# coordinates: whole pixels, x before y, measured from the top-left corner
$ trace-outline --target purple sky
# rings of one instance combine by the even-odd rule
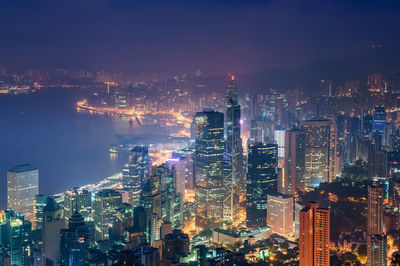
[[[150,72],[193,71],[197,67],[201,67],[211,74],[218,74],[230,72],[251,72],[271,67],[290,67],[302,65],[321,59],[342,56],[367,49],[370,44],[378,43],[395,48],[400,42],[400,19],[400,0],[366,0],[362,1],[342,0],[192,0],[144,0],[140,1],[132,0],[3,0],[0,4],[0,65],[14,69],[53,67],[57,66],[115,70],[130,72]]]

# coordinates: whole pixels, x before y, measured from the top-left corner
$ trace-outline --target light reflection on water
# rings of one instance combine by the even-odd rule
[[[44,194],[59,192],[71,187],[95,182],[120,171],[127,158],[123,156],[109,155],[109,146],[117,141],[114,135],[119,134],[134,133],[135,126],[131,127],[127,118],[99,116],[76,112],[74,104],[78,99],[89,92],[80,89],[62,88],[44,89],[33,95],[0,95],[0,206],[4,207],[6,203],[6,170],[18,164],[29,163],[39,168],[40,192]]]

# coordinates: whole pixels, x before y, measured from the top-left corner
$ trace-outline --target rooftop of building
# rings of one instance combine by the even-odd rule
[[[120,193],[114,190],[110,189],[104,189],[100,191],[95,195],[98,197],[106,197],[117,196],[121,195]]]
[[[286,199],[293,198],[293,196],[279,193],[270,193],[272,194],[268,194],[268,196],[271,196],[279,198]]]
[[[36,170],[38,169],[34,167],[30,164],[20,164],[22,165],[18,165],[13,168],[7,171],[16,173],[23,172]]]

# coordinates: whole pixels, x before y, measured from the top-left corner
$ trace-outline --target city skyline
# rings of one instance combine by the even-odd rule
[[[0,119],[0,266],[82,266],[95,265],[162,266],[262,265],[313,266],[343,265],[400,266],[400,38],[396,33],[399,26],[400,2],[391,0],[342,1],[326,0],[243,0],[133,1],[125,0],[39,1],[17,0],[0,3]]]

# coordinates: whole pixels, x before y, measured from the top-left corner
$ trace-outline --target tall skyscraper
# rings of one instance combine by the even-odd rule
[[[267,210],[267,195],[277,193],[277,175],[278,153],[278,148],[276,144],[256,143],[254,144],[249,144],[248,149],[248,170],[246,184],[247,182],[246,223],[248,227],[253,227],[266,226]]]
[[[276,129],[274,132],[274,140],[275,142],[278,146],[278,157],[279,159],[284,158],[285,154],[285,144],[286,140],[285,135],[285,130],[283,129]]]
[[[36,229],[42,229],[43,223],[43,212],[44,208],[47,204],[49,196],[45,195],[42,195],[38,194],[40,195],[35,195],[34,200],[34,219],[33,228]]]
[[[367,265],[371,266],[386,265],[387,253],[387,240],[384,234],[383,212],[384,190],[383,188],[375,184],[368,187],[368,203],[367,226]]]
[[[330,182],[334,180],[336,175],[335,166],[336,168],[336,126],[331,120],[325,119],[315,119],[300,122],[305,133],[305,171],[304,176],[305,188],[308,189],[318,185],[322,182]]]
[[[148,146],[136,146],[131,150],[129,158],[129,163],[124,165],[123,172],[123,182],[124,190],[130,191],[130,204],[133,206],[138,206],[139,203],[141,190],[149,178],[150,166],[148,154]]]
[[[189,236],[181,231],[179,230],[175,230],[171,233],[166,235],[164,239],[164,247],[163,258],[166,266],[167,265],[175,265],[179,264],[179,258],[184,255],[190,253],[189,242]]]
[[[377,132],[381,133],[382,143],[382,145],[386,147],[386,117],[385,106],[376,106],[374,112],[372,122],[372,132]]]
[[[146,241],[153,244],[155,241],[160,239],[160,230],[162,219],[162,199],[163,201],[162,192],[153,184],[158,182],[153,182],[153,177],[151,177],[146,183],[141,193],[141,201],[140,205],[144,208],[145,224]]]
[[[280,194],[269,194],[267,197],[267,224],[270,228],[270,232],[278,234],[288,238],[293,237],[294,231],[293,224],[294,218],[293,220],[294,200],[292,196]]]
[[[60,257],[60,230],[65,228],[65,222],[62,215],[62,210],[53,197],[49,197],[46,205],[43,210],[43,216],[42,239],[43,243],[42,248],[42,260],[45,265],[53,265],[57,264]]]
[[[305,182],[304,178],[305,170],[305,132],[301,130],[294,129],[285,132],[285,149],[284,164],[282,176],[283,176],[281,184],[282,189],[282,193],[291,195],[295,195],[296,191],[305,191]]]
[[[23,214],[11,210],[0,211],[0,254],[2,254],[6,253],[10,258],[10,265],[29,265],[28,257],[30,252],[31,238],[31,224],[29,221],[25,220]]]
[[[231,179],[225,179],[223,175],[223,163],[225,146],[224,139],[224,114],[210,109],[206,109],[202,112],[196,113],[195,120],[196,141],[195,142],[195,158],[196,199],[206,200],[203,202],[199,202],[198,204],[207,208],[204,210],[196,209],[196,226],[203,229],[211,227],[216,227],[222,224],[224,216],[224,209],[230,212],[232,208],[232,201],[231,192],[232,184]],[[198,182],[206,182],[206,186],[197,187]],[[196,194],[206,192],[206,197],[200,197]]]
[[[238,94],[234,80],[234,76],[232,74],[226,93],[226,112],[225,127],[226,131],[225,154],[224,168],[226,177],[226,184],[232,183],[232,188],[225,188],[231,190],[231,199],[225,199],[224,219],[228,221],[232,221],[238,218],[240,204],[245,198],[245,181],[243,165],[243,151],[241,135],[241,108],[238,102]],[[229,201],[231,201],[231,206],[228,206]]]
[[[91,192],[87,191],[88,190],[75,188],[73,190],[69,190],[65,191],[64,196],[64,219],[68,222],[74,212],[78,212],[87,220],[91,217],[92,205]]]
[[[387,179],[387,153],[384,149],[382,142],[382,133],[375,131],[370,138],[368,149],[368,175],[370,179]]]
[[[19,165],[7,171],[7,207],[14,210],[19,213],[23,214],[26,220],[33,222],[34,220],[34,196],[39,194],[39,184],[38,169],[29,164],[22,164],[24,165]]]
[[[179,183],[182,179],[184,182],[184,188],[182,189],[194,189],[195,187],[194,168],[194,162],[195,148],[194,146],[190,146],[188,147],[172,153],[172,158],[179,158],[179,161],[176,163],[180,165],[176,168],[177,179],[177,183]],[[178,187],[177,191],[180,192],[184,193],[185,191],[182,192]],[[178,176],[183,175],[182,178]]]
[[[93,206],[94,210],[95,240],[106,240],[110,238],[110,226],[117,221],[116,210],[122,206],[122,195],[114,190],[108,189],[104,189],[96,194]]]
[[[174,229],[179,229],[182,225],[182,208],[183,194],[177,191],[176,172],[174,166],[171,170],[168,164],[163,164],[154,168],[152,179],[158,179],[158,190],[161,194],[162,202],[161,210],[162,208],[161,217],[164,221],[171,222]]]
[[[300,213],[300,225],[299,248],[299,266],[310,266],[315,265],[322,266],[329,265],[330,261],[330,251],[329,247],[330,241],[330,210],[328,209],[319,207],[316,203],[308,202]]]
[[[89,231],[84,221],[84,217],[82,215],[75,211],[68,220],[68,229],[61,229],[60,234],[60,244],[61,252],[60,265],[74,265],[72,266],[84,265],[87,251],[86,249],[89,248]]]

